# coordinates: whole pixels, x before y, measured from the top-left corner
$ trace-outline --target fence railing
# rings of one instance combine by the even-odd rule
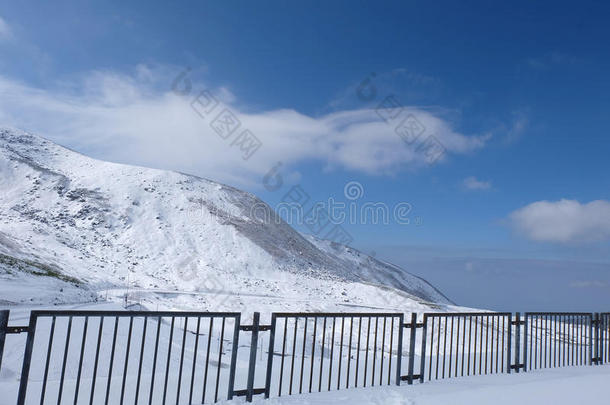
[[[9,335],[25,334],[25,348],[13,344],[9,351],[22,351],[23,356],[11,356],[11,366],[15,367],[15,357],[21,360],[20,378],[13,381],[15,399],[10,399],[10,392],[3,396],[4,403],[31,404],[179,404],[208,403],[243,396],[250,402],[254,395],[277,396],[375,386],[476,375],[528,371],[544,368],[610,363],[610,313],[552,313],[530,312],[522,314],[485,312],[469,313],[426,313],[419,319],[414,312],[407,323],[402,313],[272,313],[270,325],[260,324],[260,313],[254,313],[252,324],[242,325],[240,313],[115,311],[31,311],[28,326],[9,326],[9,311],[0,311],[0,372]],[[268,332],[268,347],[265,355],[260,335]],[[240,350],[240,333],[250,333],[249,338]]]

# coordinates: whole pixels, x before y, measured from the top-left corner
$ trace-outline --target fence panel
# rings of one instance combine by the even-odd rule
[[[527,338],[524,343],[527,354],[526,366],[528,370],[578,365],[590,365],[594,348],[592,324],[592,313],[558,313],[529,312],[525,314],[526,320],[525,327],[527,331]]]
[[[134,404],[138,403],[157,404],[168,402],[178,404],[205,403],[227,399],[231,394],[235,365],[240,319],[240,313],[161,312],[88,311],[32,311],[30,321],[19,391],[18,405],[51,403],[90,404]]]
[[[381,385],[399,384],[402,365],[402,343],[404,315],[395,313],[273,313],[271,329],[274,334],[270,340],[266,387],[267,395],[277,396]]]
[[[420,381],[455,377],[509,372],[511,339],[511,313],[425,313],[424,318],[424,335],[422,339],[421,362],[421,374]]]

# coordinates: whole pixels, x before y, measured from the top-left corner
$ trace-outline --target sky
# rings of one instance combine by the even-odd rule
[[[333,222],[341,224],[343,241],[382,260],[397,264],[433,283],[458,304],[502,310],[607,310],[610,305],[610,139],[608,135],[610,99],[609,5],[603,2],[462,2],[284,1],[102,2],[0,2],[0,124],[28,130],[96,158],[191,173],[253,192],[276,209],[297,196],[304,212],[316,206],[335,207]],[[336,238],[318,223],[313,225],[287,214],[286,219],[298,230],[324,238]]]

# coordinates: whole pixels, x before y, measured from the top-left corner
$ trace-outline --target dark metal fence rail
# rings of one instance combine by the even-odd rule
[[[590,365],[592,360],[593,336],[592,330],[593,318],[592,313],[536,313],[530,312],[525,314],[524,337],[524,362],[526,369],[532,369],[581,365]]]
[[[403,314],[389,313],[350,313],[274,313],[272,316],[266,380],[266,398],[272,393],[278,396],[296,393],[329,391],[358,387],[395,384],[401,376]]]
[[[31,311],[17,405],[53,403],[87,404],[160,403],[190,404],[196,401],[201,403],[212,402],[231,397],[234,376],[240,317],[239,313],[64,311]],[[216,356],[210,359],[211,347]]]
[[[511,313],[436,313],[434,314],[425,314],[421,354],[421,372],[420,381],[454,377],[509,372],[510,362],[511,332],[510,334]]]
[[[113,311],[31,311],[29,326],[9,326],[9,311],[0,311],[0,372],[8,334],[27,333],[17,400],[17,405],[34,404],[181,404],[208,403],[244,395],[249,403],[254,395],[277,396],[401,383],[476,375],[525,371],[543,368],[610,363],[610,313],[553,313],[531,312],[520,314],[484,312],[474,313],[425,313],[420,324],[415,313],[407,323],[400,313],[272,313],[270,325],[260,325],[260,313],[254,313],[252,325],[242,325],[240,313]],[[239,332],[250,333],[248,359],[238,360]],[[269,344],[266,360],[259,346],[259,334],[268,332]],[[264,385],[255,389],[257,368]]]

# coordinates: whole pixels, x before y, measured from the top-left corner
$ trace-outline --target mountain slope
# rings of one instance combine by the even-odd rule
[[[116,294],[123,289],[164,292],[175,290],[206,294],[196,300],[197,307],[220,308],[228,306],[226,296],[280,297],[284,300],[314,303],[328,302],[381,307],[415,305],[419,302],[450,303],[441,293],[425,281],[399,268],[373,259],[353,249],[301,235],[280,219],[261,201],[251,194],[201,178],[179,173],[104,162],[87,157],[39,137],[13,129],[0,129],[0,279],[0,290],[6,302],[35,302],[88,300],[104,291]],[[52,281],[48,288],[58,293],[41,295],[12,285],[29,286],[32,278]],[[256,215],[256,206],[268,208],[273,220],[263,220]],[[241,297],[237,305],[245,305]]]

